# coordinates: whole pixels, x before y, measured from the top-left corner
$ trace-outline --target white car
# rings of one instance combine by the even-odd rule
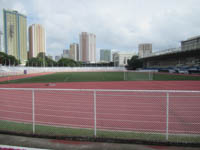
[[[178,70],[178,73],[181,74],[189,74],[188,70]]]
[[[169,69],[169,73],[176,73],[176,70],[172,69]]]

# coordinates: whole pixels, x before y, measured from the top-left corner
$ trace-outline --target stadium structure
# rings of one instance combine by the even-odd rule
[[[200,36],[198,36],[196,37],[190,38],[184,41],[181,41],[181,47],[177,48],[173,48],[155,52],[148,55],[149,56],[140,57],[141,60],[143,60],[143,67],[146,68],[166,68],[173,67],[171,68],[178,67],[200,67]]]

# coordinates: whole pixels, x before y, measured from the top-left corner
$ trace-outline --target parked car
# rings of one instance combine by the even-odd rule
[[[169,69],[169,73],[176,73],[176,70],[174,69]]]
[[[188,70],[186,69],[179,69],[176,71],[180,74],[189,74]]]

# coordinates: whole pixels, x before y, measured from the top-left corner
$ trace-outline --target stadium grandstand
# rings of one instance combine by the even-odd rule
[[[146,68],[156,68],[154,69],[163,68],[173,68],[175,67],[190,68],[194,67],[199,68],[200,66],[200,36],[198,36],[196,37],[190,38],[184,41],[181,41],[181,47],[177,48],[167,49],[165,50],[152,53],[147,56],[142,57],[139,59],[143,60],[143,67]]]

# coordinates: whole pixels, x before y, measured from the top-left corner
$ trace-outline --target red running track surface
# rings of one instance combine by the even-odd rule
[[[96,99],[97,129],[132,131],[138,131],[162,133],[166,133],[166,93],[162,93],[156,92],[152,93],[140,92],[96,92]],[[51,91],[35,91],[35,120],[37,124],[86,128],[94,128],[94,93],[92,92],[52,91],[54,90],[48,89]],[[200,90],[200,81],[134,81],[132,82],[89,82],[57,83],[53,86],[48,86],[50,85],[42,83],[30,84],[14,84],[0,85],[0,87],[17,88],[44,88],[77,89],[122,89],[145,90]],[[169,93],[169,133],[200,134],[200,93]],[[23,122],[32,122],[32,91],[0,90],[0,120],[7,120]]]
[[[49,86],[49,84],[47,83],[35,83],[17,84],[0,84],[0,88],[49,88],[68,89],[120,89],[143,90],[195,90],[199,91],[200,89],[200,81],[120,81],[116,82],[74,82],[56,83],[52,85],[54,86]]]

